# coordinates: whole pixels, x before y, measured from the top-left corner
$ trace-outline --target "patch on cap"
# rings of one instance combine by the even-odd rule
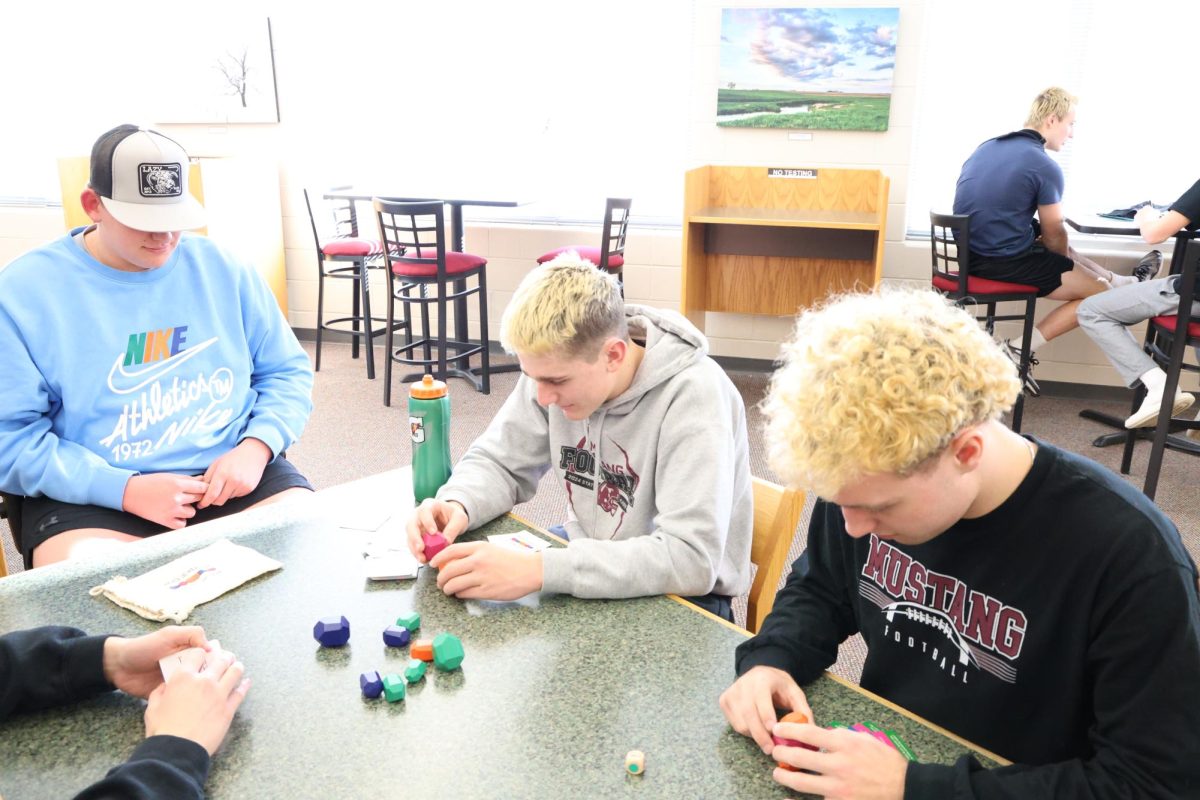
[[[182,195],[182,188],[181,165],[177,163],[141,163],[139,167],[140,181],[140,194],[144,197],[177,197]]]
[[[148,232],[170,232],[196,229],[205,225],[204,208],[189,191],[189,159],[180,144],[157,132],[132,125],[121,125],[103,134],[93,147],[89,185],[100,197],[103,205],[116,221],[132,229]]]

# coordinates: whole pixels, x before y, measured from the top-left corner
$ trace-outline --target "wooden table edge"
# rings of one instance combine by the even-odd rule
[[[834,681],[866,696],[878,703],[948,738],[974,752],[981,754],[1002,766],[1009,766],[1012,762],[900,706],[895,703],[864,688],[857,684],[826,670],[824,674]],[[693,611],[733,630],[748,638],[753,637],[749,631],[709,611],[698,606],[675,594],[667,594],[666,597]],[[566,545],[567,541],[518,515],[509,511],[508,516],[535,531],[557,542]]]

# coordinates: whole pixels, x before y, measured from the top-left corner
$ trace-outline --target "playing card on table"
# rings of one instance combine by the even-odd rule
[[[373,580],[399,580],[417,577],[421,565],[409,550],[406,539],[396,534],[384,537],[375,537],[365,543],[363,555],[366,578]]]
[[[527,531],[520,531],[513,533],[495,534],[487,536],[490,543],[516,551],[529,553],[538,552],[551,547],[551,543]]]

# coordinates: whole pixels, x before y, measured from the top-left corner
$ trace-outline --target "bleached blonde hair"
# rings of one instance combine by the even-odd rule
[[[1041,92],[1033,101],[1025,124],[1025,128],[1038,129],[1051,117],[1064,118],[1078,102],[1078,98],[1060,87],[1050,87]]]
[[[528,273],[518,286],[502,317],[500,333],[501,345],[510,353],[525,353],[537,356],[558,354],[571,358],[593,360],[609,337],[629,338],[624,303],[617,278],[570,250]]]
[[[785,481],[828,498],[859,477],[880,472],[908,476],[945,449],[956,434],[968,426],[1000,417],[1014,402],[1021,388],[1013,363],[970,313],[954,306],[930,290],[883,288],[871,293],[841,295],[799,316],[792,339],[785,345],[782,365],[774,374],[762,407],[767,419],[766,437],[771,465]]]

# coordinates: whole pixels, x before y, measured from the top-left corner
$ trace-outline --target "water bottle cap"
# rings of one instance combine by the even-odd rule
[[[435,399],[447,396],[447,386],[445,382],[434,379],[432,375],[426,373],[420,382],[412,384],[410,388],[410,397],[418,399]]]

